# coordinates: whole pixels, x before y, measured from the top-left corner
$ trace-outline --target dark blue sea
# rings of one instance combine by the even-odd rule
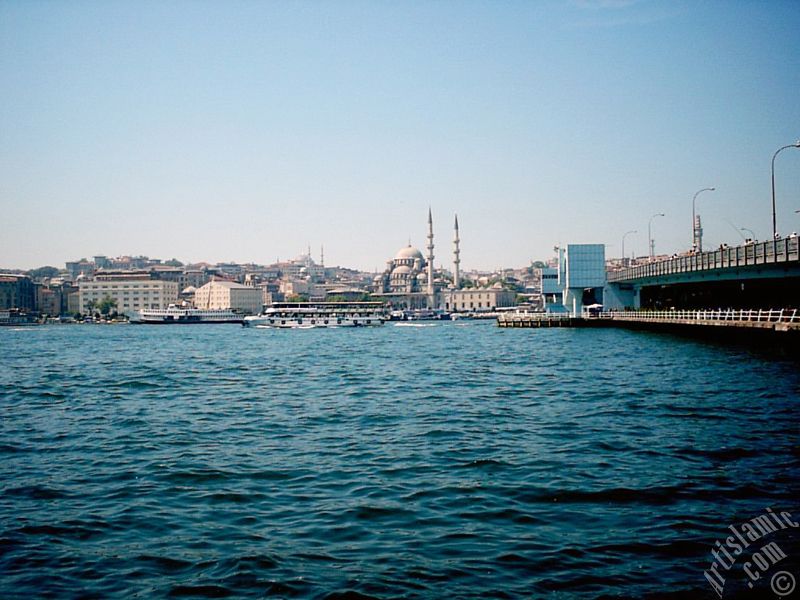
[[[145,326],[47,326],[0,330],[0,598],[206,598],[210,597],[345,598],[718,598],[704,575],[713,560],[714,543],[731,534],[727,528],[772,510],[800,514],[800,364],[788,354],[655,334],[608,329],[498,329],[492,322],[457,322],[420,327],[387,325],[380,328],[281,331],[245,329],[235,325]],[[790,528],[770,535],[788,555],[754,580],[743,573],[744,553],[726,574],[724,597],[777,598],[769,586],[774,572],[788,571],[800,580],[798,531]]]

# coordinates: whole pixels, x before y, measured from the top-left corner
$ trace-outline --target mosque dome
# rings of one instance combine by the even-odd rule
[[[416,259],[424,260],[422,252],[418,249],[409,245],[409,246],[403,248],[398,251],[395,257],[395,260],[399,260]]]
[[[182,290],[181,294],[186,295],[193,294],[197,291],[196,287],[189,285],[191,286],[189,286]]]
[[[310,254],[302,254],[289,261],[296,265],[303,265],[307,267],[312,266],[316,264]]]
[[[405,265],[401,265],[396,267],[392,270],[392,275],[407,275],[411,273],[412,269],[409,267]]]

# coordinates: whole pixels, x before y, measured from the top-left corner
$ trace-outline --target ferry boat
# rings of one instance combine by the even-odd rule
[[[172,305],[165,309],[144,309],[134,312],[129,322],[136,324],[197,324],[242,323],[245,316],[230,309],[201,309]]]
[[[451,320],[451,314],[443,310],[437,309],[417,309],[415,310],[406,311],[406,319],[412,321],[448,320]]]
[[[244,318],[243,325],[247,327],[309,329],[309,328],[381,326],[388,318],[384,304],[379,302],[285,302],[268,305],[258,316],[248,316]]]
[[[420,321],[443,320],[451,320],[452,314],[440,309],[401,309],[390,311],[390,320],[395,321]]]
[[[28,326],[41,324],[36,314],[28,313],[19,309],[14,308],[0,311],[0,326]]]

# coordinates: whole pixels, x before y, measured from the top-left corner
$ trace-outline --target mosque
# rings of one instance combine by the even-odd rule
[[[440,278],[435,278],[434,261],[434,240],[432,215],[429,208],[427,258],[421,251],[410,244],[398,251],[393,259],[387,261],[386,269],[374,279],[373,295],[388,301],[394,308],[413,309],[436,309],[448,312],[473,312],[492,311],[502,307],[510,307],[516,303],[516,292],[510,289],[506,289],[498,282],[488,287],[476,287],[473,282],[468,282],[465,290],[461,272],[459,224],[457,214],[454,223],[452,282],[440,273]]]
[[[374,295],[382,297],[398,308],[419,309],[425,308],[432,309],[440,307],[442,290],[451,285],[449,281],[436,280],[434,274],[434,241],[432,214],[429,208],[428,221],[428,234],[427,257],[417,248],[409,245],[399,250],[393,259],[389,260],[383,273],[374,278]],[[456,216],[455,222],[454,255],[454,279],[452,287],[457,289],[460,285],[460,252],[459,248],[458,221]]]

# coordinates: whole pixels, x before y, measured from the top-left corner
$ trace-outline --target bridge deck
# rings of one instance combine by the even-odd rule
[[[608,273],[608,282],[613,283],[633,282],[653,277],[723,269],[800,262],[800,253],[797,236],[770,241],[754,243],[707,252],[693,254],[631,267]]]

